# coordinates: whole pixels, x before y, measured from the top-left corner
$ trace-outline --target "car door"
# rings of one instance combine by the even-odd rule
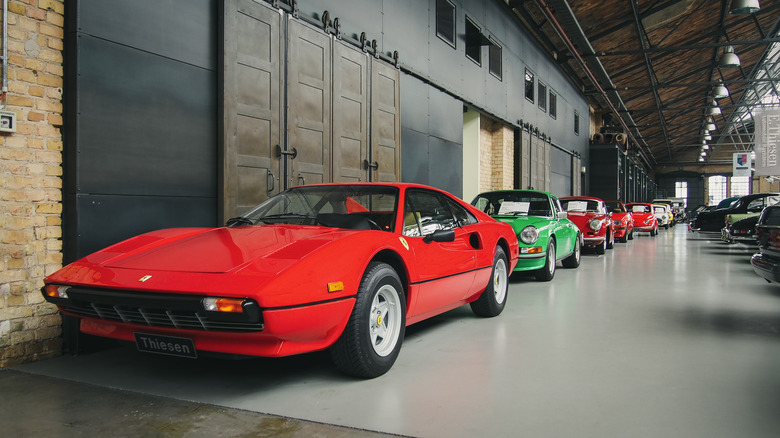
[[[405,197],[403,233],[410,250],[414,253],[415,265],[409,269],[415,274],[411,280],[412,289],[417,292],[410,303],[409,316],[437,313],[441,309],[449,306],[465,298],[473,288],[476,265],[476,252],[475,245],[478,234],[474,227],[461,227],[446,196],[437,192],[420,189],[408,189]],[[436,241],[429,238],[437,231],[451,231],[455,233],[452,241]]]
[[[569,220],[561,217],[560,213],[564,212],[564,211],[557,197],[551,196],[550,200],[553,207],[553,214],[554,232],[557,238],[556,243],[556,257],[559,258],[572,252],[579,228]]]

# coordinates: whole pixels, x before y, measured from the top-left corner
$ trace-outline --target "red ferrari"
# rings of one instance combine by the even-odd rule
[[[658,223],[653,211],[653,205],[650,203],[629,203],[625,206],[634,218],[634,227],[636,231],[649,232],[652,237],[658,234]]]
[[[66,314],[80,319],[80,332],[133,342],[140,351],[193,358],[202,352],[275,357],[329,349],[336,367],[349,374],[366,378],[380,376],[390,369],[399,354],[406,326],[468,303],[478,316],[491,317],[501,314],[507,299],[508,279],[518,260],[518,243],[513,229],[447,193],[419,184],[325,184],[292,188],[273,197],[223,227],[169,229],[150,232],[116,244],[70,264],[45,279],[42,295]]]
[[[595,248],[597,254],[603,254],[614,246],[614,236],[610,214],[603,200],[597,198],[580,196],[560,197],[560,202],[568,214],[568,219],[575,223],[582,232],[584,243],[587,246]]]

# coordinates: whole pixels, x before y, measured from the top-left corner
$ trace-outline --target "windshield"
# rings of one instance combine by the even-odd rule
[[[617,202],[605,201],[605,205],[606,205],[608,210],[613,213],[626,213],[626,211],[622,204],[623,203]]]
[[[394,230],[395,213],[397,205],[398,191],[395,187],[376,185],[326,185],[322,186],[303,186],[290,189],[267,200],[240,217],[228,220],[228,226],[271,224],[317,225],[340,228]]]
[[[601,213],[599,206],[599,202],[594,200],[578,199],[572,199],[568,200],[560,200],[564,210],[568,212],[592,212]]]
[[[552,217],[552,209],[549,199],[546,195],[539,193],[517,192],[491,192],[478,195],[471,203],[484,212],[492,216],[531,216]]]

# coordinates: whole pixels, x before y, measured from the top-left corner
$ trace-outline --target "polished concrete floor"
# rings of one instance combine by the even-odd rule
[[[409,328],[396,366],[387,375],[366,382],[345,377],[334,371],[323,353],[279,359],[220,360],[214,359],[182,360],[141,354],[126,346],[79,356],[67,356],[0,371],[0,433],[4,436],[366,436],[372,433],[427,437],[775,437],[780,436],[780,285],[767,283],[752,272],[749,259],[755,248],[722,243],[713,235],[687,232],[682,225],[652,237],[644,233],[601,256],[586,252],[578,270],[559,269],[552,283],[541,283],[528,276],[513,276],[506,310],[497,319],[476,319],[467,306]]]

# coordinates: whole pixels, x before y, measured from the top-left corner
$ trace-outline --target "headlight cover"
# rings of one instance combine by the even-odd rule
[[[539,234],[538,230],[535,226],[529,225],[522,229],[519,237],[522,242],[526,244],[532,244],[538,240]]]
[[[592,230],[597,231],[601,228],[602,224],[601,220],[599,219],[593,219],[588,222],[588,225]]]

